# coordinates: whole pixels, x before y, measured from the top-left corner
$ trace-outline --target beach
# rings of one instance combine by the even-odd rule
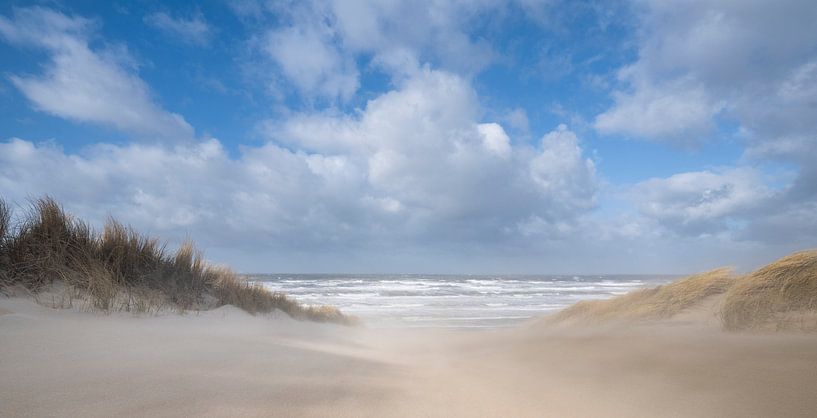
[[[58,1],[0,1],[0,418],[13,417],[557,417],[728,417],[817,417],[817,0],[421,1],[392,0]]]
[[[280,313],[253,316],[228,305],[211,311],[137,316],[129,313],[93,313],[43,307],[26,297],[0,298],[0,416],[573,416],[812,416],[817,407],[813,388],[817,378],[817,338],[812,334],[731,333],[722,331],[716,317],[717,296],[664,321],[596,326],[554,326],[539,320],[509,328],[475,331],[400,328],[378,329],[295,321]]]

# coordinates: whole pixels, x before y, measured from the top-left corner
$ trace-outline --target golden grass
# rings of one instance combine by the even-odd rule
[[[10,261],[7,255],[6,249],[7,236],[9,232],[11,219],[11,212],[4,200],[0,199],[0,287],[4,287],[10,283],[10,279],[7,273]]]
[[[180,311],[191,309],[205,309],[231,304],[253,314],[281,310],[293,318],[347,324],[352,324],[356,320],[331,307],[306,307],[282,294],[271,292],[258,285],[248,282],[227,268],[208,265],[191,242],[185,242],[172,254],[158,240],[146,237],[112,219],[107,222],[101,234],[95,233],[86,223],[67,214],[53,199],[47,197],[35,201],[16,227],[11,224],[12,216],[8,206],[0,198],[0,290],[21,286],[36,295],[59,282],[67,285],[67,305],[79,295],[88,299],[92,308],[104,311],[121,310],[139,312],[152,312],[167,307]],[[66,297],[62,297],[59,306],[66,306]]]
[[[808,331],[817,331],[817,250],[810,250],[792,254],[763,267],[741,279],[726,293],[721,315],[724,327],[728,330],[779,330],[796,329]]]
[[[613,321],[636,320],[651,320],[669,318],[697,304],[707,297],[723,293],[731,286],[734,281],[729,268],[721,268],[714,270],[686,277],[671,283],[652,288],[636,290],[623,295],[604,300],[581,301],[567,308],[548,317],[547,321],[553,323],[599,323]]]
[[[295,319],[302,319],[323,322],[330,322],[348,325],[353,325],[358,322],[357,318],[343,314],[340,310],[332,306],[304,306],[280,292],[271,292],[259,284],[246,281],[237,277],[228,267],[211,267],[208,272],[214,277],[214,294],[220,305],[232,305],[241,307],[251,313],[264,312],[269,312],[275,309],[282,310]]]

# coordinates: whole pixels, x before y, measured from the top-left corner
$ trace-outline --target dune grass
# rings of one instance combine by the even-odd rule
[[[740,279],[726,293],[721,312],[722,323],[727,330],[778,330],[797,329],[807,331],[817,331],[817,249],[792,254],[767,265]]]
[[[792,330],[812,332],[817,331],[817,250],[808,250],[789,255],[767,265],[745,276],[733,277],[728,269],[723,268],[691,276],[658,287],[638,290],[606,300],[582,301],[545,318],[546,323],[557,324],[591,324],[615,321],[652,320],[669,318],[697,305],[709,296],[722,295],[719,314],[723,328],[730,331],[773,331]]]
[[[6,248],[7,236],[9,232],[11,221],[11,211],[10,209],[4,200],[0,199],[0,288],[11,282],[8,276],[8,272],[10,261],[7,254]]]
[[[51,289],[55,283],[63,283],[74,295],[86,295],[94,309],[106,311],[117,310],[147,312],[167,307],[181,311],[207,309],[229,304],[253,314],[281,310],[293,318],[347,324],[354,323],[354,318],[344,315],[336,307],[311,307],[302,305],[283,294],[269,291],[243,279],[228,268],[207,264],[191,242],[185,242],[174,252],[170,252],[157,239],[146,237],[110,218],[101,233],[97,233],[86,223],[66,213],[56,201],[47,197],[35,201],[17,224],[13,225],[11,208],[0,198],[0,288],[22,287],[35,294]]]
[[[697,304],[709,296],[724,293],[734,282],[730,268],[721,268],[710,271],[686,277],[665,285],[632,291],[623,295],[604,300],[581,301],[548,317],[547,321],[551,323],[600,323],[612,321],[643,320],[652,320],[669,318]]]

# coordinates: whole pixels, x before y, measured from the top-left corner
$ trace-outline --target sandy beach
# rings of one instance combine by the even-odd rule
[[[817,0],[411,0],[320,0],[114,1],[0,0],[0,418],[11,417],[592,417],[817,418]]]
[[[817,408],[814,385],[817,381],[817,339],[814,335],[725,333],[714,319],[712,299],[667,321],[600,327],[557,327],[535,322],[511,329],[478,332],[398,329],[381,330],[295,321],[281,314],[253,316],[229,306],[206,312],[138,317],[127,313],[102,314],[50,309],[25,298],[0,298],[0,416],[546,416],[813,416]]]

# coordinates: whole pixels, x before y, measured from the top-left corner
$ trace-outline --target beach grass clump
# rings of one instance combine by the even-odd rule
[[[0,199],[0,288],[10,284],[10,279],[8,275],[9,262],[5,248],[6,240],[11,224],[11,211],[10,209],[4,200]]]
[[[551,323],[600,323],[612,321],[641,320],[653,320],[669,318],[697,304],[708,297],[726,292],[735,281],[729,268],[721,268],[679,279],[671,283],[651,288],[640,289],[618,296],[604,300],[581,301],[548,317],[547,321]]]
[[[64,285],[73,297],[85,297],[94,310],[150,312],[168,308],[180,311],[208,309],[228,304],[236,306],[252,314],[282,311],[295,319],[351,324],[354,320],[333,307],[317,307],[305,306],[281,293],[271,292],[259,285],[251,283],[227,268],[208,264],[190,241],[185,242],[174,252],[167,251],[166,246],[154,238],[147,237],[113,219],[108,220],[101,233],[95,233],[88,224],[66,213],[55,200],[48,197],[33,201],[27,213],[14,226],[11,208],[0,198],[0,288],[22,287],[35,295],[52,290],[56,282]]]
[[[0,199],[0,245],[2,245],[9,230],[11,221],[11,211],[6,202]]]
[[[792,330],[817,331],[817,250],[809,250],[789,255],[767,265],[740,279],[727,291],[721,310],[721,317],[725,330]]]
[[[237,279],[235,274],[227,267],[214,267],[207,271],[213,276],[215,296],[218,300],[219,305],[230,305],[239,306],[250,313],[267,312],[277,309],[284,311],[294,318],[322,322],[330,322],[351,325],[357,322],[356,318],[344,314],[334,306],[304,306],[280,292],[271,292],[258,283],[254,283],[244,280]]]

